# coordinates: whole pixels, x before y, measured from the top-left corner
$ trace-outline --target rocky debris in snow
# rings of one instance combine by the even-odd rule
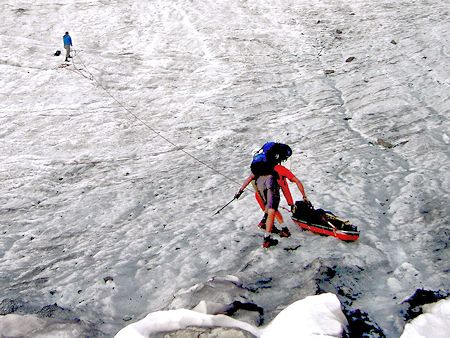
[[[0,330],[0,335],[10,336],[9,332],[22,332],[26,336],[31,336],[31,332],[35,336],[47,336],[70,337],[74,336],[74,331],[80,334],[77,336],[90,337],[95,337],[104,335],[96,328],[94,324],[89,324],[83,321],[71,310],[60,307],[56,303],[39,308],[21,300],[13,299],[3,299],[0,303],[0,319],[4,321],[3,324],[8,323],[7,328],[3,327],[1,322],[0,326],[4,331]],[[31,320],[38,324],[35,328],[29,325]]]
[[[356,265],[343,264],[340,260],[329,260],[318,258],[304,269],[309,270],[313,273],[310,277],[316,283],[316,294],[330,292],[337,295],[343,307],[343,311],[349,324],[344,335],[345,338],[356,337],[385,337],[384,332],[376,322],[370,318],[367,313],[359,309],[352,308],[353,302],[358,299],[364,291],[360,289],[358,282],[359,275],[365,273],[364,269]]]
[[[352,56],[350,57],[349,57],[344,61],[348,63],[349,62],[351,62],[355,60],[356,58]]]
[[[376,142],[379,145],[385,148],[390,149],[394,147],[394,145],[388,141],[384,140],[385,139],[378,138]]]
[[[329,292],[337,294],[341,303],[348,306],[352,305],[353,301],[357,299],[361,292],[358,289],[358,285],[355,281],[355,277],[364,270],[356,266],[343,265],[338,262],[332,261],[333,262],[316,259],[311,265],[315,271],[314,279],[317,286],[316,295],[325,292]]]
[[[27,12],[27,9],[22,8],[19,8],[15,9],[15,12],[18,14],[23,14]]]
[[[56,318],[59,320],[66,320],[70,321],[79,322],[80,320],[72,311],[61,307],[54,303],[55,304],[45,306],[35,314],[39,315],[40,317],[49,318]]]
[[[225,314],[239,320],[244,321],[256,326],[262,325],[264,321],[264,309],[251,301],[251,293],[262,288],[267,288],[267,280],[258,281],[253,285],[243,285],[239,279],[233,276],[219,277],[212,278],[206,282],[198,284],[188,290],[182,290],[175,295],[173,300],[168,309],[185,308],[192,309],[198,312],[209,314]],[[210,301],[205,301],[205,299],[214,299],[214,302]]]
[[[126,316],[121,319],[125,322],[127,322],[133,319],[131,316]]]
[[[18,312],[25,307],[25,303],[21,301],[10,299],[3,299],[0,303],[0,315],[4,315]]]
[[[250,333],[243,330],[230,328],[199,328],[193,327],[191,328],[165,333],[161,333],[151,336],[154,338],[254,338],[255,336]]]
[[[3,299],[0,303],[0,315],[15,314],[25,315],[30,314],[35,314],[43,318],[52,318],[60,320],[65,320],[70,321],[79,322],[80,320],[72,311],[61,307],[56,304],[47,305],[39,309],[25,302],[19,300],[13,299]]]

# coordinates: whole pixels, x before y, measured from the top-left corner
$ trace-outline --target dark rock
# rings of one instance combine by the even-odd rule
[[[355,60],[356,58],[352,56],[353,57],[349,57],[344,61],[347,62],[351,62]]]
[[[299,247],[300,249],[301,245],[297,245],[293,247],[287,247],[283,249],[286,251],[296,251]]]
[[[107,276],[103,278],[105,283],[110,282],[112,282],[114,280],[113,277],[109,276]]]
[[[271,288],[271,287],[270,283],[272,282],[272,278],[262,278],[264,279],[257,280],[254,284],[242,285],[243,288],[252,292],[256,292],[260,289],[266,289]]]
[[[335,73],[335,71],[333,70],[326,70],[323,72],[327,75]]]
[[[442,299],[447,298],[450,294],[449,290],[440,290],[436,291],[420,289],[417,289],[413,295],[409,298],[402,302],[403,308],[400,312],[405,321],[410,321],[418,316],[423,313],[422,306],[426,304],[434,303]]]
[[[256,304],[250,302],[246,302],[234,301],[233,303],[229,304],[224,312],[224,314],[229,316],[233,316],[237,311],[242,310],[258,312],[259,316],[257,321],[257,325],[259,326],[263,324],[264,318],[264,309]]]
[[[358,309],[349,309],[344,308],[343,311],[346,317],[348,322],[348,326],[345,331],[343,335],[344,338],[361,337],[369,337],[373,338],[380,337],[378,338],[385,337],[383,330],[378,326],[378,324],[371,320],[368,314]]]

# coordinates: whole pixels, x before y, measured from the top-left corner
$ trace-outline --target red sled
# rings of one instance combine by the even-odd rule
[[[357,229],[357,227],[344,220],[337,218],[332,212],[321,209],[314,209],[310,203],[306,203],[302,201],[297,201],[295,204],[296,208],[293,214],[292,219],[301,229],[310,231],[322,235],[335,237],[346,242],[356,241],[359,237],[360,233]]]

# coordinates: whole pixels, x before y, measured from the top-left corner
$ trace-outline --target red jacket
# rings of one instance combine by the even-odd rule
[[[274,168],[275,172],[277,172],[279,177],[278,176],[277,182],[281,188],[282,191],[288,204],[290,206],[294,204],[293,198],[288,185],[287,179],[289,179],[292,183],[295,176],[290,170],[285,167],[281,165],[276,165]]]

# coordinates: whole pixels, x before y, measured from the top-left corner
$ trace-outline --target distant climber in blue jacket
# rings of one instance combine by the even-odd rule
[[[65,60],[66,62],[70,61],[67,59],[72,58],[70,54],[72,44],[72,40],[68,32],[67,31],[63,37],[63,39],[64,47],[66,51],[66,56]]]

